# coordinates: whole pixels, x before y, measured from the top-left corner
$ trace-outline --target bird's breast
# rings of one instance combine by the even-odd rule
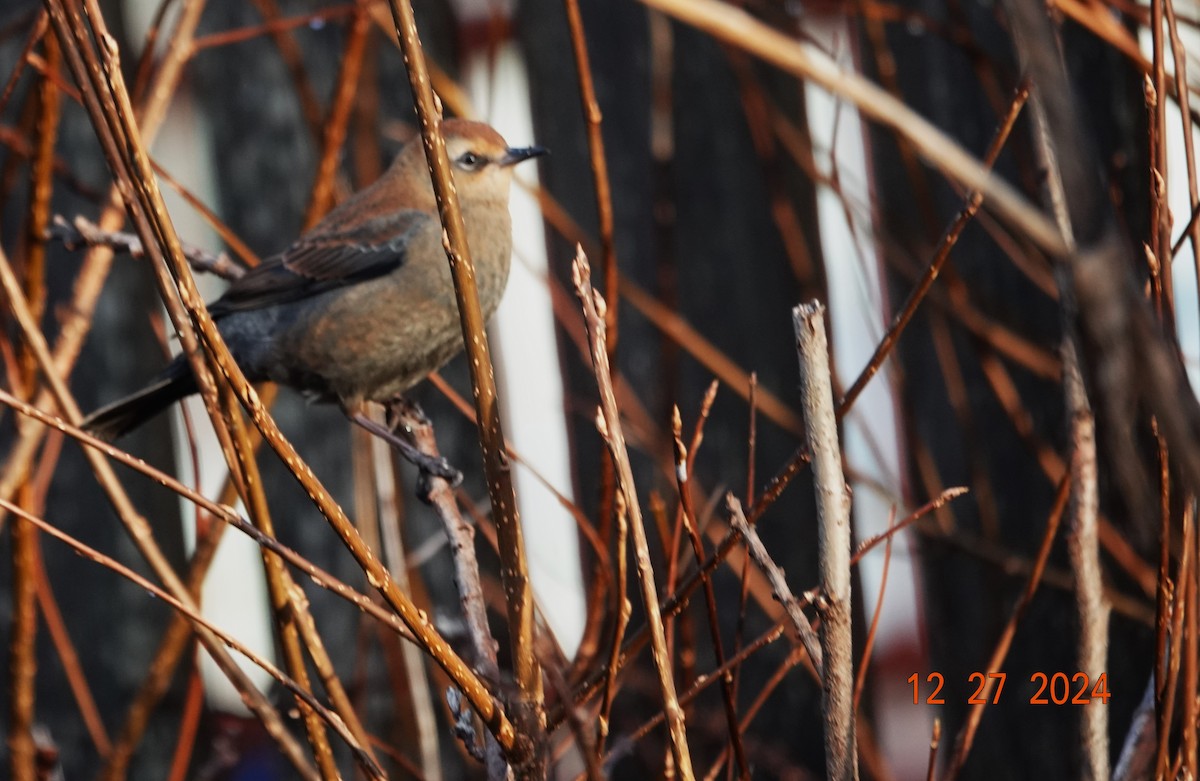
[[[363,399],[382,400],[402,392],[445,363],[463,348],[456,296],[438,225],[416,237],[407,249],[405,261],[389,274],[323,293],[306,300],[282,305],[274,314],[263,311],[239,324],[242,356],[254,364],[254,374],[280,382],[321,400],[356,402]],[[511,265],[511,230],[507,209],[464,209],[480,304],[485,318],[491,318],[503,296]]]

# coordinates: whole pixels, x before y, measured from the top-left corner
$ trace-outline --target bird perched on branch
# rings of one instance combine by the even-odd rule
[[[245,377],[253,382],[270,380],[297,389],[314,401],[338,403],[352,417],[364,401],[386,401],[406,390],[458,353],[463,347],[456,298],[442,240],[442,227],[420,138],[409,142],[378,181],[348,198],[288,248],[239,277],[208,309]],[[474,265],[481,307],[486,318],[496,310],[507,281],[511,259],[510,185],[513,165],[546,152],[540,147],[513,148],[489,125],[463,120],[446,120],[442,126]],[[180,355],[148,386],[91,414],[84,423],[89,431],[111,441],[198,389],[187,360]]]

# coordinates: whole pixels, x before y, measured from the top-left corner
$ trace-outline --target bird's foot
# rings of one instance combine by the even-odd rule
[[[388,429],[393,432],[404,431],[407,436],[419,443],[423,443],[423,447],[416,448],[423,458],[429,459],[430,464],[420,465],[417,488],[417,496],[428,505],[432,488],[431,479],[437,477],[446,481],[452,489],[461,484],[464,476],[437,452],[437,446],[431,423],[418,403],[402,395],[397,395],[384,404]]]
[[[463,474],[439,454],[426,452],[413,443],[412,439],[416,434],[415,429],[420,426],[429,426],[429,421],[416,404],[402,397],[398,397],[384,405],[387,412],[387,425],[382,425],[360,411],[349,415],[352,421],[395,447],[403,457],[419,469],[417,491],[418,499],[429,504],[432,489],[431,478],[444,479],[453,489],[463,482]],[[434,448],[431,434],[427,441]]]

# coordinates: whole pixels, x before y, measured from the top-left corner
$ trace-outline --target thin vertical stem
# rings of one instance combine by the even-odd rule
[[[311,695],[312,690],[297,626],[299,612],[292,599],[293,584],[280,558],[265,549],[260,549],[266,576],[270,601],[288,673],[304,693]],[[222,393],[237,461],[228,465],[231,471],[240,471],[246,489],[242,495],[252,522],[262,533],[274,537],[275,533],[253,449],[233,393],[226,388]],[[331,781],[339,776],[324,725],[318,715],[301,697],[296,696],[296,705],[301,715],[308,740],[323,779]]]
[[[410,580],[404,542],[400,532],[403,521],[401,496],[398,487],[398,475],[394,467],[393,451],[388,443],[363,431],[355,431],[365,437],[357,442],[367,445],[373,486],[372,495],[375,499],[379,544],[373,548],[383,550],[390,574],[404,592],[416,595],[413,586],[421,584]],[[384,650],[389,659],[400,661],[395,673],[408,684],[406,698],[411,706],[414,722],[406,737],[410,744],[414,744],[422,774],[427,781],[443,781],[439,748],[439,732],[435,704],[428,685],[425,660],[417,647],[407,642],[401,642],[391,635],[381,635],[381,642],[387,644]]]
[[[684,715],[677,696],[665,636],[645,529],[627,451],[604,344],[603,298],[593,290],[590,281],[590,268],[582,248],[578,248],[572,274],[576,293],[582,303],[590,337],[591,356],[601,398],[601,403],[596,422],[609,446],[610,453],[615,463],[620,490],[626,499],[639,579],[655,664],[663,697],[675,770],[684,781],[692,781],[694,775],[687,741]]]
[[[617,613],[609,655],[605,669],[605,680],[600,715],[598,720],[599,738],[596,742],[597,756],[603,757],[605,741],[609,733],[611,712],[616,690],[616,679],[620,664],[623,640],[632,611],[632,606],[627,594],[628,562],[627,550],[628,526],[628,518],[627,507],[622,494],[618,493],[616,497],[615,518],[617,532],[616,541],[616,552],[617,556],[616,575]]]
[[[705,558],[703,544],[697,526],[696,514],[692,506],[690,480],[690,463],[688,451],[681,438],[681,418],[678,407],[674,407],[672,422],[676,464],[676,475],[682,521],[698,565],[703,564]],[[739,728],[732,673],[728,671],[721,675],[722,696],[730,739],[739,770],[739,778],[750,779],[749,766]],[[703,582],[712,649],[718,666],[724,665],[726,659],[721,635],[715,591],[711,578],[705,578]]]
[[[1168,99],[1165,66],[1164,33],[1164,0],[1151,0],[1150,6],[1151,14],[1150,25],[1152,36],[1152,75],[1147,81],[1148,86],[1147,95],[1153,98],[1148,114],[1149,149],[1151,169],[1151,180],[1149,189],[1151,218],[1149,247],[1155,259],[1155,268],[1162,270],[1170,265],[1170,215],[1167,203],[1168,171],[1166,132],[1166,106]],[[1160,273],[1153,276],[1162,278],[1161,300],[1157,301],[1160,319],[1169,319],[1170,323],[1163,322],[1169,333],[1173,330],[1174,317],[1164,318],[1163,306],[1168,314],[1173,312],[1170,274]]]
[[[602,132],[602,114],[596,97],[585,35],[578,0],[564,0],[565,8],[577,73],[593,174],[599,229],[604,287],[603,294],[608,305],[605,316],[606,335],[605,346],[610,365],[615,365],[615,352],[618,340],[618,317],[619,301],[618,268],[615,248],[614,225],[611,191]]]
[[[1195,778],[1197,773],[1197,733],[1200,728],[1197,724],[1197,712],[1200,707],[1198,700],[1197,684],[1200,673],[1197,668],[1200,664],[1200,638],[1196,635],[1200,628],[1200,606],[1196,603],[1200,595],[1200,568],[1194,565],[1189,573],[1186,581],[1184,610],[1185,614],[1184,644],[1185,650],[1182,655],[1184,700],[1182,706],[1182,745],[1180,749],[1183,771],[1182,776]],[[1193,561],[1200,561],[1200,534],[1193,533]],[[1190,500],[1192,516],[1196,515],[1194,497]]]
[[[34,779],[36,771],[36,747],[33,735],[36,695],[37,581],[39,577],[40,544],[36,527],[20,518],[13,518],[12,532],[13,621],[10,645],[10,677],[11,695],[9,731],[10,769],[15,780]],[[27,251],[25,257],[23,285],[31,316],[40,322],[45,304],[45,241],[42,234],[49,222],[55,144],[60,116],[60,92],[53,78],[48,75],[39,79],[37,90],[32,94],[37,142],[32,166],[29,217],[26,227]],[[20,382],[26,395],[32,395],[37,380],[37,359],[31,347],[27,344],[19,354]],[[61,60],[61,48],[53,35],[42,37],[48,73],[57,73]],[[26,510],[35,511],[31,469],[26,467],[17,494],[19,504]],[[33,428],[29,422],[23,421],[20,428]]]
[[[1159,564],[1156,581],[1155,662],[1153,682],[1154,698],[1154,716],[1158,726],[1153,730],[1151,739],[1155,745],[1154,755],[1155,777],[1163,777],[1165,756],[1158,748],[1160,740],[1166,741],[1165,734],[1161,732],[1164,712],[1168,710],[1169,691],[1168,684],[1169,635],[1170,631],[1172,585],[1170,569],[1171,557],[1170,467],[1166,445],[1152,418],[1152,424],[1157,443],[1159,496],[1158,519],[1159,541]]]
[[[614,375],[619,374],[616,353],[619,331],[618,313],[620,296],[610,185],[602,132],[602,115],[595,92],[585,34],[578,0],[563,0],[575,63],[592,170],[598,218],[601,262],[604,279],[604,294],[609,304],[605,317],[606,332],[605,347]],[[606,537],[611,528],[615,503],[615,476],[613,462],[602,451],[600,459],[598,522]]]
[[[38,534],[36,527],[18,516],[12,519],[12,608],[13,612],[9,646],[10,658],[8,680],[10,694],[8,735],[9,767],[13,781],[33,781],[36,777],[36,748],[32,732],[35,719],[36,643],[37,616],[35,587]],[[25,507],[30,493],[26,484],[18,492],[18,499]]]
[[[1064,371],[1068,408],[1072,414],[1071,433],[1075,453],[1071,470],[1072,498],[1068,548],[1076,583],[1075,594],[1080,632],[1077,657],[1078,669],[1096,681],[1107,669],[1109,608],[1104,599],[1098,535],[1098,469],[1095,434],[1095,421],[1084,385],[1075,342],[1069,338],[1065,345]],[[1108,707],[1105,701],[1094,699],[1083,706],[1080,725],[1085,777],[1097,781],[1109,779]]]
[[[507,456],[491,356],[463,221],[440,128],[440,111],[437,107],[410,0],[391,0],[390,4],[408,74],[440,216],[444,229],[444,244],[453,280],[473,389],[486,480],[499,540],[502,578],[505,592],[515,680],[520,693],[516,709],[516,720],[523,737],[541,746],[544,729],[542,674],[534,651],[534,616],[532,592],[509,461]],[[541,774],[542,762],[540,748],[515,767],[523,777],[536,777]]]
[[[823,618],[820,633],[824,664],[822,701],[825,718],[826,765],[828,777],[837,781],[846,781],[857,778],[857,756],[853,707],[854,672],[853,667],[850,561],[851,551],[850,497],[844,474],[838,435],[824,322],[824,306],[816,302],[795,307],[793,316],[801,376],[801,401],[806,423],[806,441],[812,457],[819,529],[818,544],[822,592],[818,605]]]
[[[327,121],[322,130],[322,151],[316,179],[304,220],[305,229],[312,227],[329,209],[333,201],[334,185],[340,155],[355,100],[371,22],[364,6],[358,5],[352,17],[335,92]]]
[[[442,523],[450,548],[454,566],[454,578],[466,627],[471,661],[483,677],[490,680],[500,680],[496,643],[489,626],[486,606],[475,547],[475,526],[466,522],[455,499],[454,489],[445,478],[429,477],[428,501]],[[440,456],[433,427],[429,420],[407,400],[401,399],[387,406],[388,429],[406,431],[419,451],[434,459]],[[494,740],[488,735],[484,749],[485,764],[489,778],[503,779],[506,771],[504,759]]]
[[[1193,505],[1189,504],[1184,511],[1182,535],[1182,552],[1172,590],[1173,603],[1170,607],[1169,647],[1166,652],[1167,659],[1166,674],[1163,689],[1163,701],[1159,714],[1157,777],[1171,775],[1167,771],[1171,764],[1170,746],[1176,701],[1181,696],[1194,698],[1195,692],[1178,692],[1178,685],[1183,643],[1182,631],[1186,612],[1185,600],[1188,591],[1187,584],[1197,563],[1193,560],[1196,519]],[[1184,729],[1193,728],[1192,725],[1185,725]]]
[[[1075,594],[1080,633],[1077,650],[1077,668],[1095,680],[1107,670],[1109,611],[1103,596],[1102,568],[1099,556],[1099,500],[1095,418],[1083,376],[1080,336],[1077,327],[1078,308],[1067,264],[1059,262],[1055,267],[1064,337],[1062,350],[1065,400],[1070,416],[1070,433],[1072,445],[1070,528],[1068,548],[1076,583]],[[1074,249],[1075,241],[1060,165],[1059,150],[1055,148],[1048,128],[1043,94],[1033,100],[1032,117],[1035,129],[1035,150],[1045,174],[1045,188],[1051,211],[1068,246]],[[1084,777],[1093,781],[1104,781],[1110,777],[1108,734],[1108,708],[1104,701],[1094,700],[1083,706],[1080,722],[1080,747]]]
[[[200,720],[204,707],[204,684],[198,668],[193,667],[189,672],[187,689],[182,710],[183,714],[180,725],[175,750],[167,777],[168,781],[185,781],[195,746]]]

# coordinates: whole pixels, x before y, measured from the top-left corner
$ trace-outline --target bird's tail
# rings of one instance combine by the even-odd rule
[[[182,355],[171,362],[159,377],[149,385],[131,395],[98,409],[85,419],[82,426],[88,432],[107,441],[113,441],[141,425],[177,401],[198,391],[191,369]]]

